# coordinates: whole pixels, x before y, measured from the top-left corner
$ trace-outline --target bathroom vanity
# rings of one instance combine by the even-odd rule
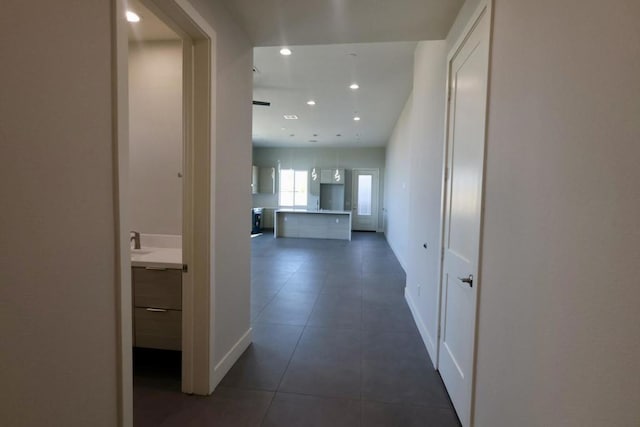
[[[133,332],[133,347],[138,347],[169,350],[181,350],[182,333],[182,258],[181,249],[175,248],[162,248],[146,247],[140,250],[132,250],[131,258],[132,262]]]

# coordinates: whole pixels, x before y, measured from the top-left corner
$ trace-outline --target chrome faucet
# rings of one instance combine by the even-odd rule
[[[133,241],[134,243],[134,249],[141,249],[141,246],[140,233],[136,231],[132,231],[130,232],[134,235],[130,237],[130,242]]]

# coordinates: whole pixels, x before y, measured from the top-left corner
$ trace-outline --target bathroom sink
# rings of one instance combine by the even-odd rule
[[[134,255],[144,255],[148,254],[152,252],[152,250],[148,250],[148,249],[143,248],[141,249],[131,249],[131,254]]]

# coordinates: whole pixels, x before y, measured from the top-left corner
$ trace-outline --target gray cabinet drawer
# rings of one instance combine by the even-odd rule
[[[147,308],[135,308],[134,313],[134,318],[135,326],[134,333],[135,347],[171,350],[181,350],[181,334],[182,312],[175,310],[167,310]]]
[[[147,307],[178,310],[182,310],[182,271],[169,269],[167,270],[159,270],[147,269],[140,267],[134,267],[132,274],[134,305],[136,307]]]

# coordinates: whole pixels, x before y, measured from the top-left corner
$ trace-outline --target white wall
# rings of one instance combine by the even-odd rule
[[[409,220],[411,181],[411,157],[413,110],[413,92],[409,97],[397,122],[386,149],[386,161],[387,171],[384,182],[384,232],[388,242],[403,268],[407,270],[409,227]]]
[[[275,167],[277,172],[278,164],[284,169],[310,170],[314,167],[321,168],[333,168],[338,167],[348,169],[345,173],[345,210],[351,210],[352,182],[351,168],[368,168],[379,169],[380,190],[379,201],[381,206],[384,195],[383,186],[385,171],[385,148],[381,147],[353,148],[277,148],[255,147],[253,151],[253,164],[262,167]],[[276,194],[253,194],[253,207],[278,207],[278,177],[276,172]],[[309,195],[309,206],[316,207],[317,196]],[[379,208],[379,222],[381,225],[382,213]]]
[[[113,83],[111,10],[112,2],[89,0],[61,10],[58,3],[40,2],[35,10],[31,3],[8,0],[2,7],[12,12],[0,14],[0,53],[6,66],[0,67],[0,81],[4,82],[0,102],[0,197],[4,201],[0,215],[0,396],[0,424],[27,426],[112,426],[117,424],[117,330],[114,185],[115,179],[112,90]],[[213,244],[216,306],[215,359],[219,360],[249,328],[249,251],[248,220],[237,214],[250,208],[248,167],[251,163],[252,48],[249,41],[219,1],[192,1],[217,31],[217,89],[215,124],[215,233]]]
[[[0,100],[0,278],[0,421],[3,426],[114,426],[117,422],[116,284],[113,127],[112,113],[111,2],[88,0],[63,8],[56,2],[27,2],[8,0],[2,3],[0,45],[2,94]]]
[[[411,164],[410,174],[409,229],[407,248],[407,284],[405,295],[414,313],[415,319],[431,357],[435,361],[437,341],[439,278],[439,257],[442,189],[446,84],[446,41],[420,42],[416,50],[414,76],[412,137],[410,150]]]
[[[174,41],[159,41],[129,44],[129,87],[130,137],[129,141],[130,157],[129,183],[131,216],[130,223],[132,229],[144,233],[182,235],[182,179],[177,176],[182,170],[182,51],[181,40]]]
[[[253,78],[252,74],[253,56],[252,46],[244,31],[236,24],[221,0],[192,0],[192,4],[216,31],[216,71],[217,75],[216,88],[215,135],[214,164],[212,170],[214,177],[213,197],[212,246],[213,262],[211,271],[214,297],[214,317],[213,362],[219,371],[224,368],[220,363],[228,353],[250,329],[250,255],[249,212],[251,207],[250,174],[252,141],[251,136]],[[220,372],[214,372],[214,376],[219,376]]]
[[[405,294],[423,339],[434,362],[436,353],[439,279],[438,265],[441,213],[444,124],[446,85],[446,41],[426,41],[418,44],[415,50],[413,91],[397,124],[387,149],[387,173],[385,206],[387,210],[386,238],[407,273],[407,278]]]
[[[483,248],[479,296],[476,426],[543,426],[637,426],[640,419],[640,376],[637,369],[640,350],[640,237],[639,144],[640,126],[640,2],[629,0],[601,1],[589,0],[560,3],[555,1],[519,2],[496,0],[491,67]]]

